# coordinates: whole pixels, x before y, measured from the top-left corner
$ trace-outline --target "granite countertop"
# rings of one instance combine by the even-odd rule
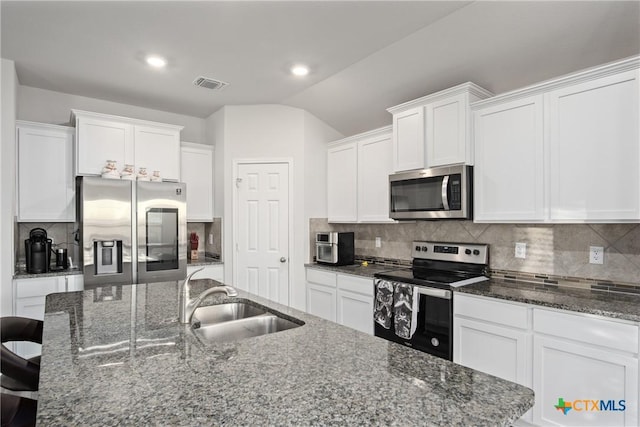
[[[16,279],[36,278],[47,277],[62,276],[73,275],[79,275],[83,274],[82,269],[78,268],[71,268],[63,270],[58,270],[50,271],[46,273],[28,273],[24,268],[16,269],[13,278]]]
[[[338,272],[338,273],[349,274],[365,277],[373,278],[374,274],[386,271],[395,270],[401,268],[409,268],[404,266],[398,265],[397,266],[391,265],[369,264],[367,266],[363,266],[360,264],[356,264],[341,266],[328,265],[313,263],[309,263],[304,265],[306,267]]]
[[[198,260],[193,260],[189,259],[187,262],[187,266],[194,266],[211,265],[215,265],[219,264],[220,265],[225,264],[218,258],[208,257],[204,256],[206,257],[199,258]]]
[[[565,287],[551,286],[536,283],[520,282],[492,279],[491,280],[460,287],[455,289],[458,292],[484,296],[547,307],[603,316],[631,321],[640,322],[640,295]]]
[[[80,268],[71,268],[63,270],[50,271],[46,273],[28,273],[24,267],[17,268],[14,274],[14,279],[36,278],[43,277],[49,277],[71,275],[78,275],[83,274],[83,270]],[[225,264],[218,258],[210,257],[204,257],[197,260],[187,260],[187,266],[219,265]]]
[[[158,283],[99,288],[90,291],[48,295],[46,304],[37,419],[39,425],[359,425],[509,425],[533,406],[534,396],[530,389],[379,338],[374,337],[241,291],[234,300],[249,299],[306,323],[297,328],[229,343],[205,344],[199,341],[188,327],[177,324],[179,282]],[[199,292],[220,282],[205,279],[192,281],[194,291]],[[219,303],[231,299],[217,294],[205,300],[205,304]]]
[[[455,292],[466,293],[548,307],[633,321],[640,322],[640,295],[565,287],[519,281],[512,281],[500,279],[490,279],[490,280],[460,287],[454,289]],[[357,264],[345,266],[333,266],[313,263],[304,266],[366,277],[370,277],[379,272],[401,268],[404,266],[394,266],[370,264],[366,267]]]

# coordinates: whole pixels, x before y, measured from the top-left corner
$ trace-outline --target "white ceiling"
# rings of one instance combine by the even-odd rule
[[[305,109],[347,136],[391,123],[386,108],[466,81],[473,81],[496,94],[576,70],[640,53],[640,2],[596,1],[507,2],[363,1],[257,1],[190,2],[182,1],[103,2],[85,1],[59,2],[1,1],[1,55],[16,62],[19,84],[205,118],[224,105],[279,103]],[[192,86],[192,81],[200,74],[231,83],[221,91],[212,91]],[[168,57],[169,66],[163,71],[151,70],[142,59],[150,52]],[[289,66],[297,62],[309,63],[313,72],[304,79],[296,78],[287,73]]]

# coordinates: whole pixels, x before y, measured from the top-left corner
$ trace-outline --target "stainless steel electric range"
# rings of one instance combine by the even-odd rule
[[[448,243],[414,241],[412,245],[412,267],[382,272],[375,274],[375,291],[374,329],[375,335],[452,361],[453,351],[453,307],[452,288],[487,280],[489,260],[489,246],[484,244]]]

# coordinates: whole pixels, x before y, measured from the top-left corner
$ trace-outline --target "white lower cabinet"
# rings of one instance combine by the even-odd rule
[[[536,425],[579,426],[638,426],[639,350],[639,329],[637,323],[559,310],[539,308],[531,305],[455,293],[454,298],[454,362],[532,388],[535,393],[535,406],[522,419]],[[566,414],[557,408],[561,401],[572,405]]]
[[[481,298],[454,293],[454,333],[453,358],[454,362],[491,375],[532,388],[531,367],[531,339],[529,309],[523,305],[503,302],[486,298]],[[528,411],[522,418],[529,423],[532,419],[532,411]]]
[[[71,276],[48,276],[50,277],[17,279],[13,281],[14,291],[14,310],[15,316],[25,317],[40,320],[44,320],[45,303],[46,295],[66,291],[66,278]],[[40,344],[25,342],[18,342],[15,345],[16,353],[27,358],[39,355],[41,351]]]
[[[342,325],[373,335],[374,288],[372,279],[358,277],[350,275],[337,274],[337,322]]]
[[[454,361],[462,365],[517,383],[530,386],[531,380],[528,374],[531,364],[529,355],[531,335],[525,331],[474,320],[457,318],[455,322],[455,330]]]
[[[311,283],[307,283],[307,312],[330,321],[336,322],[336,298],[337,292],[336,288]]]
[[[330,321],[337,322],[336,309],[337,303],[336,299],[337,293],[337,280],[335,272],[323,271],[316,269],[306,268],[306,302],[307,312]]]
[[[536,395],[536,405],[534,409],[534,423],[541,425],[597,426],[638,426],[639,385],[638,325],[596,317],[539,309],[533,309],[534,342],[533,347],[533,384]],[[565,413],[555,407],[561,404],[559,398],[573,406]]]
[[[373,335],[373,283],[372,279],[358,277],[351,275],[319,270],[311,268],[306,268],[307,282],[306,286],[307,296],[307,312],[312,314],[368,334]]]
[[[191,274],[192,272],[204,267],[203,271],[200,271],[194,275],[193,279],[204,279],[206,278],[215,280],[220,282],[224,281],[224,264],[213,264],[211,265],[203,265],[187,266],[187,275]]]
[[[75,275],[65,276],[66,282],[66,292],[80,291],[84,291],[84,276],[81,274]]]

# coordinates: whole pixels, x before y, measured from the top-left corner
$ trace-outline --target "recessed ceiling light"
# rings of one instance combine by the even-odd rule
[[[150,55],[145,58],[147,59],[146,60],[147,64],[153,67],[158,68],[162,68],[166,66],[168,61],[164,58],[156,55]]]
[[[309,67],[302,65],[296,65],[291,68],[291,70],[292,74],[296,76],[304,76],[308,75],[309,71]]]

